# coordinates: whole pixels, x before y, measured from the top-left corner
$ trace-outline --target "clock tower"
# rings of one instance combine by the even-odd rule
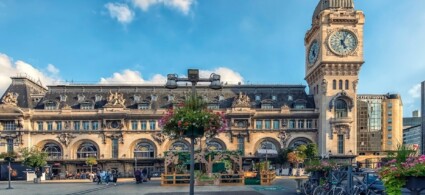
[[[319,113],[318,128],[318,139],[319,154],[324,157],[337,158],[347,158],[357,154],[357,145],[356,94],[359,70],[364,62],[363,55],[363,28],[365,19],[363,11],[354,10],[354,0],[320,0],[313,14],[311,27],[305,35],[306,63],[305,68],[306,80],[309,86],[310,94],[314,95],[316,107]]]

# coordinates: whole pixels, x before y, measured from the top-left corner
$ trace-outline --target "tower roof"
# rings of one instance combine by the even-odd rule
[[[320,0],[320,1],[316,7],[316,8],[313,15],[313,21],[323,10],[332,9],[354,9],[354,0]]]

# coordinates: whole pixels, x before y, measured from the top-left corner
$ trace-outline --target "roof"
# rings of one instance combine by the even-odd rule
[[[323,10],[334,9],[354,9],[354,0],[320,0],[320,1],[316,7],[312,19],[313,22]]]

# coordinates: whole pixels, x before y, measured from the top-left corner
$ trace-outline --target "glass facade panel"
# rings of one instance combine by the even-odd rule
[[[61,149],[57,144],[53,143],[49,143],[44,146],[43,151],[47,153],[49,161],[50,160],[58,160],[62,159],[62,154]]]
[[[14,146],[13,139],[7,139],[7,152],[10,153],[14,151]]]
[[[93,157],[97,158],[97,148],[94,144],[86,142],[82,143],[84,144],[81,144],[77,151],[77,158],[79,159],[84,158]]]
[[[238,137],[237,141],[238,139],[238,146],[237,144],[238,151],[241,151],[243,156],[244,156],[244,137]]]
[[[347,103],[343,100],[339,99],[335,101],[335,118],[340,118],[347,117],[348,115],[347,111],[348,111],[347,107]]]
[[[189,151],[189,147],[185,142],[179,141],[174,142],[169,148],[169,151]]]

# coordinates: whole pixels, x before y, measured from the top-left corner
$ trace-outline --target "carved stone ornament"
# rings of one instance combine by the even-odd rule
[[[286,145],[287,141],[291,138],[291,134],[290,134],[283,130],[284,131],[279,132],[278,137],[280,140],[282,148],[283,147]]]
[[[151,136],[159,145],[163,145],[162,144],[165,140],[165,136],[163,134],[159,133],[153,133],[155,134],[151,134]]]
[[[340,124],[342,125],[335,125],[331,128],[332,130],[329,135],[330,139],[333,139],[333,134],[341,135],[345,135],[346,139],[350,139],[350,126],[345,124]]]
[[[357,87],[359,79],[358,81],[358,79],[352,82],[354,92],[358,91],[357,90]]]
[[[2,99],[2,103],[7,105],[11,105],[16,106],[18,102],[17,97],[18,99],[19,94],[17,93],[8,92]]]
[[[323,94],[326,94],[327,93],[327,89],[328,83],[326,79],[323,79],[321,85],[323,90]]]
[[[125,102],[124,95],[122,93],[118,93],[118,92],[113,93],[110,91],[108,96],[107,101],[106,107],[125,107]]]
[[[57,136],[57,137],[60,142],[66,146],[70,145],[69,144],[72,140],[72,139],[76,137],[77,136],[75,136],[70,133],[62,133]]]
[[[121,144],[124,144],[123,134],[121,133],[114,133],[116,134],[112,134],[105,137],[109,138],[113,140],[114,139],[115,139],[119,140]]]
[[[240,92],[238,96],[235,99],[232,104],[232,107],[250,107],[250,99],[245,93],[245,95]]]

